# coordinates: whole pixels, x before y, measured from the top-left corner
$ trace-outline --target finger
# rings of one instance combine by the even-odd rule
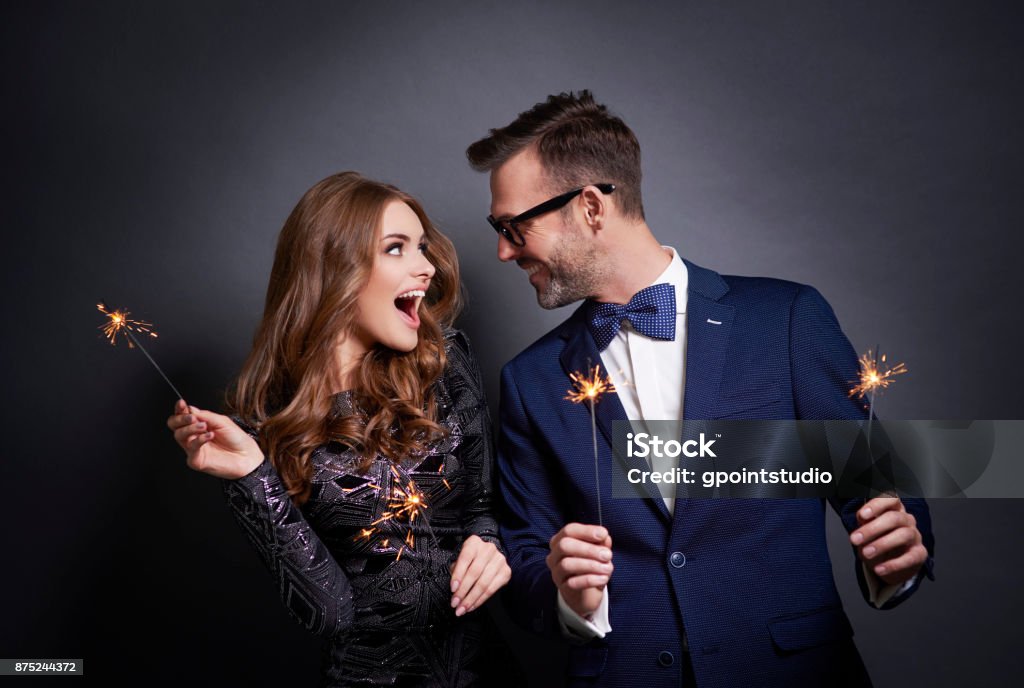
[[[207,425],[203,422],[198,422],[181,427],[174,431],[173,436],[178,443],[184,445],[190,436],[194,435],[201,434],[207,431]]]
[[[895,529],[910,524],[906,514],[893,511],[889,511],[877,517],[867,524],[859,528],[850,535],[850,541],[855,545],[863,545]]]
[[[185,425],[195,422],[196,418],[189,414],[182,414],[178,415],[173,415],[168,418],[167,423],[168,428],[174,430]]]
[[[861,548],[861,557],[867,561],[878,561],[900,555],[905,552],[907,548],[919,542],[919,534],[914,528],[902,527],[894,530],[874,540],[869,544]]]
[[[884,496],[874,498],[865,503],[857,512],[857,518],[859,523],[864,524],[884,513],[893,509],[902,510],[903,506],[901,500],[895,496]]]
[[[609,576],[590,574],[575,576],[568,579],[564,584],[569,588],[573,590],[583,590],[589,588],[596,588],[601,589],[606,586],[610,578]]]
[[[891,584],[904,582],[914,576],[927,559],[927,550],[921,543],[910,548],[907,552],[900,556],[881,563],[874,566],[873,571],[887,583]]]
[[[574,576],[587,574],[606,575],[611,575],[614,569],[612,562],[602,562],[587,558],[573,557],[568,557],[560,561],[556,571],[553,571],[553,575],[557,584],[563,583],[569,578]]]
[[[452,571],[450,589],[453,594],[461,587],[463,587],[463,580],[469,567],[476,556],[475,552],[476,548],[471,541],[472,537],[466,540],[463,544]]]
[[[199,470],[202,462],[199,457],[201,448],[213,439],[213,433],[205,433],[189,437],[185,446],[187,457],[187,465],[194,469]]]
[[[555,542],[564,538],[569,538],[597,544],[602,544],[609,536],[607,529],[602,526],[591,525],[576,523],[570,523],[565,526],[557,533],[552,538],[549,544],[554,549]]]
[[[497,575],[500,567],[504,565],[503,557],[498,556],[489,560],[472,587],[462,600],[461,605],[467,612],[472,611],[486,600],[488,587],[493,577]]]
[[[610,562],[612,558],[612,550],[600,544],[594,544],[574,538],[567,537],[559,540],[552,549],[552,553],[557,560],[567,557],[574,557],[587,558],[602,562]]]
[[[508,583],[511,577],[511,570],[502,555],[494,560],[494,569],[491,571],[486,571],[482,578],[486,582],[481,588],[481,593],[479,598],[474,602],[468,604],[467,611],[472,611],[480,607],[484,604],[499,590]]]
[[[458,595],[452,599],[452,606],[458,609],[464,607],[463,600],[467,598],[471,593],[479,578],[486,566],[487,562],[483,557],[476,556],[470,564],[460,582]],[[457,612],[458,617],[462,615]]]

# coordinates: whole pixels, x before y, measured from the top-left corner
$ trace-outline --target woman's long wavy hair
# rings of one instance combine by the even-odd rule
[[[309,498],[312,474],[311,455],[315,447],[336,440],[356,449],[363,456],[362,471],[366,470],[378,452],[394,460],[422,450],[444,432],[438,423],[433,388],[446,363],[443,328],[451,325],[462,304],[456,252],[450,241],[435,228],[416,199],[390,185],[367,179],[354,172],[341,172],[319,182],[306,192],[288,217],[279,236],[263,314],[253,345],[228,401],[234,412],[258,430],[261,447],[275,466],[295,502],[302,505]],[[428,258],[436,270],[421,306],[418,345],[410,352],[400,352],[378,344],[355,366],[354,400],[359,416],[332,415],[337,343],[354,332],[360,294],[370,278],[379,250],[379,230],[386,205],[397,200],[415,211],[424,229]]]

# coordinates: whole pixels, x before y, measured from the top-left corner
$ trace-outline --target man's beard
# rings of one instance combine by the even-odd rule
[[[588,297],[597,292],[596,287],[600,282],[602,271],[596,249],[583,240],[582,231],[563,233],[544,266],[548,273],[546,288],[537,290],[538,304],[545,309],[555,309]]]

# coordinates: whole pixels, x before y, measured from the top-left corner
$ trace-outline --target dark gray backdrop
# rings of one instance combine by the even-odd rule
[[[570,312],[541,312],[521,270],[497,263],[495,234],[487,227],[488,183],[463,162],[466,145],[552,92],[590,87],[635,129],[644,150],[646,214],[657,236],[692,260],[722,272],[769,275],[815,284],[830,301],[856,348],[880,345],[911,369],[881,402],[881,414],[902,418],[1024,418],[1021,317],[1021,18],[1013,3],[665,2],[636,5],[594,0],[562,3],[177,3],[15,3],[3,12],[4,96],[4,373],[1,657],[85,657],[92,679],[143,669],[177,679],[315,683],[317,645],[287,617],[267,575],[223,506],[217,481],[189,471],[163,425],[174,399],[138,351],[109,348],[97,335],[99,297],[157,323],[162,336],[150,349],[192,402],[213,407],[242,361],[259,315],[277,231],[302,191],[327,174],[353,168],[415,193],[458,247],[471,303],[461,323],[476,344],[494,411],[500,365]],[[855,587],[851,554],[834,518],[830,534],[836,574],[865,659],[879,685],[998,685],[1020,671],[1020,501],[935,501],[938,582],[892,613],[867,609]],[[542,666],[560,658],[508,628],[538,685],[552,685]]]

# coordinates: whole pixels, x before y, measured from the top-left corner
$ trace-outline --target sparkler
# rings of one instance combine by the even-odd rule
[[[600,365],[591,367],[588,358],[588,370],[586,374],[578,371],[569,374],[573,385],[567,392],[565,399],[575,403],[589,403],[592,426],[592,439],[594,458],[595,479],[597,490],[598,523],[603,526],[603,521],[599,472],[598,449],[596,435],[596,423],[595,406],[604,394],[616,392],[611,379],[601,373]]]
[[[376,533],[384,533],[380,524],[395,524],[402,523],[406,529],[404,544],[400,546],[396,555],[396,562],[400,559],[406,548],[415,550],[415,534],[413,528],[415,521],[419,517],[436,545],[437,540],[430,526],[426,511],[429,507],[426,496],[418,487],[411,477],[402,476],[397,467],[392,465],[390,469],[389,492],[387,509],[381,513],[380,517],[370,523],[370,527],[361,529],[353,540],[370,540]],[[363,486],[379,492],[382,486],[372,482]],[[390,537],[379,542],[381,547],[388,548]],[[447,488],[452,489],[446,480],[441,480]],[[346,491],[359,488],[351,488]]]
[[[109,319],[106,323],[99,327],[112,345],[116,345],[118,335],[122,335],[127,339],[129,348],[137,348],[142,352],[171,388],[180,400],[184,403],[183,397],[159,366],[134,335],[136,333],[154,338],[158,337],[157,333],[151,329],[153,324],[143,321],[131,319],[127,310],[109,310],[104,302],[100,301],[97,305],[97,309]]]
[[[905,364],[901,362],[890,368],[886,366],[886,358],[884,354],[879,358],[877,345],[875,351],[870,350],[859,357],[860,371],[858,381],[849,391],[849,397],[857,396],[861,398],[868,395],[868,422],[866,434],[869,450],[874,406],[876,393],[887,388],[893,383],[895,376],[908,372]]]

